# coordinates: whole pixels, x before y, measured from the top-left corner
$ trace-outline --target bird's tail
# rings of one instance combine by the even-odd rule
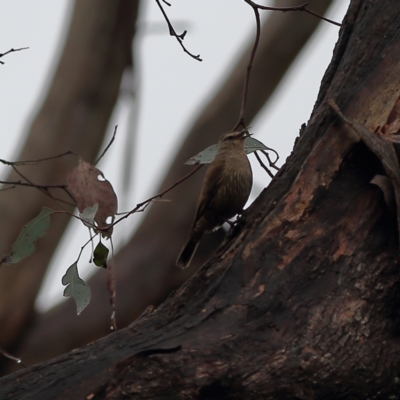
[[[192,238],[192,236],[182,250],[177,260],[176,265],[182,269],[184,269],[188,267],[189,266],[195,252],[199,243],[199,239],[197,238]]]

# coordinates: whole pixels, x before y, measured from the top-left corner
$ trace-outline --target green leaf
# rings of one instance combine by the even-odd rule
[[[205,164],[211,163],[214,159],[217,153],[218,149],[218,144],[214,144],[196,155],[196,156],[192,157],[184,163],[188,165]],[[270,150],[264,144],[256,139],[248,136],[245,140],[245,150],[246,154],[248,154],[258,150]]]
[[[86,307],[89,304],[91,295],[90,287],[78,276],[77,262],[74,262],[68,269],[62,279],[62,284],[67,286],[64,291],[63,295],[66,297],[71,297],[75,300],[77,308],[77,314],[79,315]]]
[[[192,157],[187,161],[184,163],[188,165],[205,164],[211,163],[214,159],[218,149],[218,145],[214,144],[196,155],[196,156]]]
[[[84,209],[82,213],[78,214],[81,219],[84,225],[92,229],[95,224],[95,220],[94,219],[98,210],[98,205],[97,203],[92,206],[93,207],[88,207]]]
[[[94,251],[93,256],[93,261],[96,266],[101,267],[107,268],[107,259],[109,252],[109,250],[103,243],[99,242]]]
[[[11,254],[6,256],[1,260],[1,264],[4,264],[8,266],[20,262],[24,258],[30,256],[35,250],[37,239],[44,237],[45,234],[50,224],[50,219],[49,215],[54,212],[52,209],[44,207],[39,215],[34,219],[24,226],[18,238],[13,245]]]
[[[271,150],[261,142],[258,140],[252,137],[247,137],[245,140],[245,150],[246,154],[249,154],[255,151],[262,150]]]

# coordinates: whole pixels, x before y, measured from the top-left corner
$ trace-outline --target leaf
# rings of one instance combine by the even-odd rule
[[[214,159],[217,153],[218,149],[218,144],[214,144],[196,155],[196,156],[192,157],[184,163],[188,165],[205,164],[211,163]],[[260,150],[270,150],[264,144],[256,139],[248,136],[245,140],[245,151],[247,155],[255,151]]]
[[[103,243],[99,242],[94,251],[93,256],[93,261],[96,266],[101,267],[107,268],[107,259],[109,252],[109,250]]]
[[[247,137],[245,140],[245,150],[246,154],[249,154],[256,151],[263,150],[271,150],[261,142],[258,140],[252,137]]]
[[[92,229],[94,224],[95,226],[95,221],[94,219],[96,214],[98,210],[98,205],[97,203],[91,207],[88,207],[84,209],[82,213],[79,214],[80,219],[81,218],[84,225]]]
[[[77,315],[79,315],[86,307],[89,304],[91,295],[90,287],[79,277],[77,267],[77,262],[74,262],[68,269],[62,279],[62,284],[67,285],[64,291],[63,295],[66,297],[71,297],[75,300],[77,308]]]
[[[188,165],[205,164],[211,163],[214,159],[218,149],[218,145],[214,144],[196,155],[196,156],[192,157],[187,161],[184,163]]]
[[[13,245],[11,254],[2,258],[1,263],[8,266],[20,262],[24,258],[30,256],[34,252],[36,245],[36,241],[44,236],[50,224],[50,219],[49,215],[54,212],[51,208],[44,207],[38,216],[24,226],[18,238]]]
[[[76,200],[79,211],[83,213],[86,208],[91,207],[98,203],[98,210],[94,218],[99,228],[107,228],[109,225],[106,220],[110,217],[114,219],[118,206],[118,202],[117,197],[109,181],[105,180],[103,173],[98,169],[80,158],[78,166],[69,172],[67,176],[67,182],[69,189]],[[109,231],[103,232],[103,236],[111,237],[112,229]]]

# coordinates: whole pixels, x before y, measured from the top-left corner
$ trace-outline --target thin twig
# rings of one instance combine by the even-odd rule
[[[5,187],[0,188],[0,191],[5,191],[16,188],[16,187],[14,184],[13,186]]]
[[[268,149],[268,150],[273,151],[276,155],[277,157],[275,161],[273,163],[271,160],[268,153],[264,150],[259,150],[266,156],[267,160],[268,158],[269,166],[277,170],[279,170],[279,168],[275,165],[276,163],[279,159],[279,155],[276,151],[272,149]]]
[[[198,61],[202,61],[202,60],[199,55],[195,55],[188,51],[184,45],[183,46],[183,41],[187,33],[186,29],[182,34],[178,35],[174,29],[172,25],[159,0],[155,0],[161,11],[167,23],[169,30],[170,35],[175,37],[181,46],[184,52],[186,53],[193,58]],[[169,5],[170,6],[171,5],[163,0],[165,4]]]
[[[82,252],[83,248],[101,232],[101,229],[100,229],[94,224],[89,221],[82,218],[81,217],[70,212],[65,210],[54,210],[53,213],[56,214],[66,214],[80,221],[86,225],[89,229],[89,234],[90,238],[81,249],[81,251],[78,258],[76,262],[78,262]],[[94,234],[92,237],[90,228],[94,230]]]
[[[120,222],[122,220],[137,212],[143,207],[145,207],[145,208],[149,205],[151,201],[157,198],[160,198],[168,192],[186,180],[191,176],[196,173],[199,169],[203,167],[204,163],[197,166],[197,167],[184,177],[179,180],[172,185],[168,188],[158,194],[153,196],[146,200],[136,205],[136,207],[117,220],[107,227],[103,229],[106,230]]]
[[[49,197],[62,207],[59,203],[60,202],[71,206],[75,206],[77,204],[73,204],[57,197],[54,197],[46,187],[45,185],[37,185],[35,184],[31,181],[23,174],[18,170],[14,164],[11,164],[12,169],[22,178],[26,181],[27,181],[30,186],[35,188],[42,192],[44,194]],[[71,199],[75,201],[74,197],[72,195],[67,188],[68,187],[65,187],[61,189],[63,189]]]
[[[247,103],[249,83],[251,71],[259,42],[261,33],[261,24],[259,10],[282,11],[282,12],[295,11],[302,11],[310,14],[335,25],[340,26],[342,25],[334,21],[328,19],[306,8],[307,3],[298,6],[288,7],[272,7],[264,6],[257,4],[251,0],[243,0],[252,7],[255,15],[256,23],[256,36],[254,44],[251,53],[248,65],[247,66],[243,91],[241,108],[239,116],[239,120],[233,129],[234,132],[241,126],[246,129],[245,118],[245,112]]]
[[[107,276],[107,287],[109,291],[110,295],[110,303],[112,311],[111,318],[111,331],[117,331],[116,312],[116,279],[115,274],[114,253],[114,249],[113,244],[112,237],[110,237],[111,249],[111,254],[112,252],[111,258],[109,263],[108,261]]]
[[[247,103],[249,83],[251,71],[253,64],[254,59],[258,46],[260,38],[261,32],[261,24],[259,12],[257,7],[253,6],[252,5],[255,16],[256,22],[256,36],[254,44],[251,53],[248,65],[247,66],[243,91],[241,108],[238,122],[232,131],[235,131],[241,126],[246,129],[246,126],[244,118]]]
[[[83,251],[88,244],[93,242],[93,239],[99,234],[95,232],[95,235],[93,236],[92,237],[90,233],[90,238],[81,248],[77,259],[75,262],[77,265],[79,261]],[[54,213],[66,213],[73,217],[75,217],[80,220],[83,221],[82,219],[68,212],[57,212],[57,211]]]
[[[258,161],[261,166],[268,174],[272,179],[275,176],[272,173],[265,165],[262,161],[261,159],[257,153],[257,151],[254,152],[254,153]]]
[[[311,15],[316,16],[316,17],[321,19],[327,22],[335,25],[339,27],[343,26],[339,23],[335,21],[329,19],[314,12],[306,8],[303,11],[310,14]]]
[[[13,361],[14,361],[18,364],[25,368],[27,366],[22,363],[22,359],[11,355],[11,354],[1,349],[0,350],[0,354],[1,354],[5,357]]]
[[[15,49],[13,48],[8,51],[4,53],[0,53],[0,58],[1,58],[10,53],[24,50],[29,49],[29,47],[24,47],[26,48],[21,48]],[[0,61],[0,64],[6,64],[2,61]]]
[[[301,4],[303,5],[288,7],[275,7],[263,6],[255,3],[251,0],[243,0],[254,8],[265,10],[274,11],[280,11],[284,12],[293,11],[298,11],[305,12],[318,18],[335,25],[341,27],[341,24],[329,19],[322,16],[312,11],[307,8],[307,3]]]
[[[100,155],[94,164],[94,166],[96,166],[106,153],[108,151],[115,139],[118,126],[117,124],[114,129],[114,132],[112,137],[110,141],[106,147]]]
[[[187,175],[176,182],[168,188],[156,195],[150,198],[143,202],[138,204],[137,206],[141,207],[147,203],[148,203],[157,198],[160,198],[168,192],[186,180],[191,176],[196,173],[199,169],[203,167],[204,164],[201,164],[198,166],[188,174]]]
[[[9,161],[1,159],[0,158],[0,163],[4,164],[5,165],[13,166],[31,165],[39,163],[39,162],[51,160],[55,159],[60,158],[67,155],[72,155],[77,156],[77,154],[71,151],[67,151],[58,155],[34,160],[13,161]]]
[[[16,186],[23,186],[37,188],[41,188],[46,190],[48,189],[52,189],[56,188],[65,189],[69,186],[65,185],[42,185],[34,184],[29,182],[15,181],[4,181],[0,180],[0,184],[4,184]]]
[[[23,186],[36,188],[46,195],[52,199],[57,202],[61,202],[68,205],[72,206],[76,206],[76,201],[72,195],[69,191],[67,185],[40,185],[36,184],[31,181],[16,168],[18,166],[31,165],[36,164],[40,162],[52,160],[63,157],[67,155],[72,155],[76,156],[75,152],[70,151],[66,151],[66,152],[53,156],[33,160],[13,161],[9,161],[0,159],[0,163],[6,165],[11,166],[16,173],[27,182],[15,181],[0,181],[0,184],[7,184],[14,185],[11,187],[19,186]],[[49,189],[57,189],[55,188],[61,189],[72,199],[74,203],[71,203],[62,199],[55,197],[50,193]]]

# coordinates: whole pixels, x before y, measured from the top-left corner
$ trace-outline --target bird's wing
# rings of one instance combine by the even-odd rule
[[[219,164],[210,165],[205,177],[201,194],[195,218],[195,221],[198,221],[201,216],[203,215],[204,211],[208,208],[215,198],[223,173],[223,163],[217,163]]]

